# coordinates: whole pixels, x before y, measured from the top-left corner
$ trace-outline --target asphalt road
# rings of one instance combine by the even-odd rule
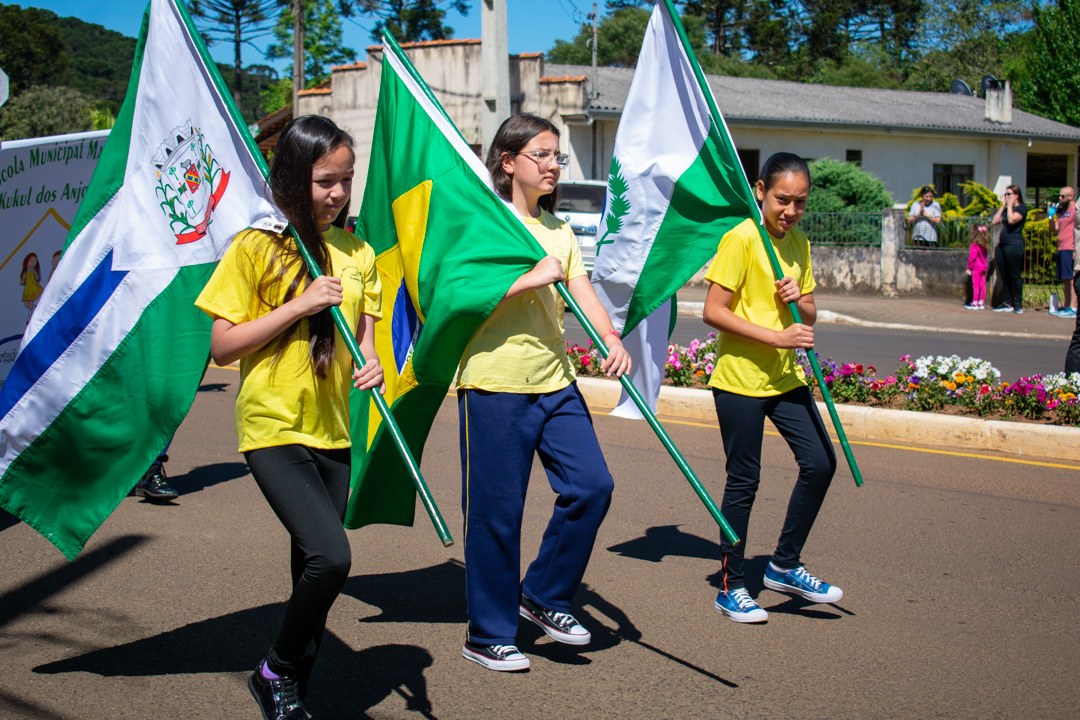
[[[459,657],[465,622],[456,409],[449,398],[436,421],[422,462],[425,476],[458,543],[444,550],[421,509],[414,528],[374,527],[352,532],[353,573],[332,612],[308,707],[319,718],[373,718],[1076,718],[1080,712],[1080,575],[1073,552],[1080,520],[1080,468],[1034,459],[855,444],[866,485],[857,489],[845,468],[839,472],[803,557],[811,569],[846,592],[836,606],[809,605],[762,588],[758,579],[775,541],[794,475],[790,453],[773,434],[765,436],[762,485],[747,544],[752,593],[771,614],[767,625],[739,626],[712,610],[719,563],[717,529],[645,424],[595,414],[596,427],[617,484],[613,505],[599,538],[576,612],[595,637],[584,650],[560,646],[523,625],[518,642],[534,663],[525,675],[489,672]],[[233,369],[210,369],[191,415],[173,442],[169,472],[182,497],[169,507],[127,497],[72,564],[27,526],[0,520],[0,717],[50,719],[258,718],[244,684],[246,675],[271,643],[287,592],[287,539],[236,454],[230,415],[238,376]],[[708,424],[668,422],[670,434],[717,497],[723,474],[718,429]],[[535,468],[524,528],[526,558],[536,549],[553,497]]]
[[[1012,382],[1023,376],[1058,373],[1062,370],[1068,341],[964,334],[932,331],[915,331],[820,323],[815,326],[815,344],[821,358],[830,358],[840,363],[857,363],[874,365],[880,378],[896,372],[900,357],[910,354],[914,358],[925,355],[957,355],[962,358],[975,357],[987,360],[1001,372],[1003,380]],[[671,340],[681,345],[687,345],[695,338],[704,338],[711,329],[699,317],[680,315]],[[567,339],[585,345],[589,338],[575,317],[567,313],[565,320]]]

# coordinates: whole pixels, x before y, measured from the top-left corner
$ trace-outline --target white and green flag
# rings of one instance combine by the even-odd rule
[[[654,410],[664,372],[673,313],[670,304],[676,291],[711,259],[723,234],[747,218],[755,216],[750,189],[723,117],[710,111],[711,94],[669,0],[662,0],[654,7],[615,140],[603,220],[597,234],[597,257],[592,275],[593,285],[634,358],[633,382]],[[625,392],[614,415],[641,417]]]
[[[145,14],[126,97],[68,235],[65,251],[29,322],[15,362],[0,391],[0,505],[39,531],[69,558],[73,558],[167,444],[192,403],[209,356],[210,319],[192,304],[233,236],[248,225],[281,231],[286,226],[267,197],[257,152],[187,11],[174,0],[152,0]]]

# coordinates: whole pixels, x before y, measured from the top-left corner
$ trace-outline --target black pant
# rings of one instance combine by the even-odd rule
[[[789,569],[799,566],[801,552],[821,506],[836,469],[836,457],[826,430],[808,389],[804,386],[777,396],[753,397],[713,389],[714,397],[726,458],[727,479],[721,511],[743,542],[733,547],[721,533],[721,547],[723,555],[723,587],[725,591],[745,586],[743,570],[749,518],[760,480],[761,454],[765,417],[770,418],[793,452],[800,471],[789,502],[786,519],[772,561],[780,568]]]
[[[1001,275],[1005,298],[1014,309],[1022,309],[1023,301],[1023,284],[1022,275],[1024,260],[1024,247],[1022,243],[1012,243],[1008,244],[998,244],[995,253],[997,271]]]
[[[346,507],[350,483],[350,449],[320,450],[300,445],[287,445],[248,451],[245,456],[252,474],[272,509],[291,536],[291,568],[293,589],[277,639],[268,656],[268,666],[272,672],[300,678],[305,686],[321,642],[328,612],[347,579],[351,566],[351,548],[342,523]]]
[[[1078,314],[1074,330],[1067,352],[1064,369],[1066,373],[1080,372],[1080,314]],[[1074,275],[1073,284],[1074,289],[1077,298],[1080,298],[1080,273]]]

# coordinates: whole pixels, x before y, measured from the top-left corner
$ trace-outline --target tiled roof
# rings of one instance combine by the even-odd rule
[[[482,42],[479,38],[467,39],[460,39],[453,38],[449,39],[422,41],[400,43],[400,47],[405,49],[440,46],[460,44],[478,44]],[[379,45],[373,45],[366,48],[367,52],[382,52],[383,45]]]
[[[831,86],[815,84],[709,75],[707,80],[726,121],[741,124],[828,125],[847,128],[927,130],[945,133],[999,135],[1003,137],[1080,143],[1080,129],[1013,108],[1011,125],[1003,125],[985,120],[985,102],[983,98],[942,93]],[[633,75],[633,69],[602,67],[597,69],[599,97],[591,105],[592,110],[622,112]],[[544,70],[552,75],[591,75],[591,67],[546,63]]]

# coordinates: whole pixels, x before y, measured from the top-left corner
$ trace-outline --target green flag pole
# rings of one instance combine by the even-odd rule
[[[625,372],[619,379],[623,387],[632,399],[690,484],[729,542],[737,546],[740,540],[694,472],[671,439],[628,376]],[[608,357],[610,351],[567,288],[564,282],[559,281],[555,287],[588,334],[594,344],[598,347],[604,358]]]
[[[680,38],[683,48],[687,55],[708,106],[712,122],[719,128],[724,128],[723,139],[730,141],[730,137],[702,71],[671,0],[663,0],[666,9]],[[863,480],[822,373],[815,351],[811,348],[807,353],[816,380],[857,487],[862,487]],[[784,277],[774,249],[765,228],[759,207],[744,173],[743,189],[768,257],[776,279],[780,280]],[[787,304],[795,323],[802,323],[801,316],[794,301]]]
[[[443,545],[448,546],[453,545],[453,540],[412,454],[384,399],[378,389],[374,388],[369,391],[381,414],[408,469],[414,485]],[[218,90],[249,153],[259,168],[264,180],[269,177],[269,169],[246,124],[235,105],[215,63],[210,56],[183,2],[177,2],[176,6]],[[345,342],[355,364],[362,369],[366,364],[355,338],[338,307],[332,305],[330,309],[335,326]],[[316,279],[323,274],[291,224],[289,229],[312,278]]]

